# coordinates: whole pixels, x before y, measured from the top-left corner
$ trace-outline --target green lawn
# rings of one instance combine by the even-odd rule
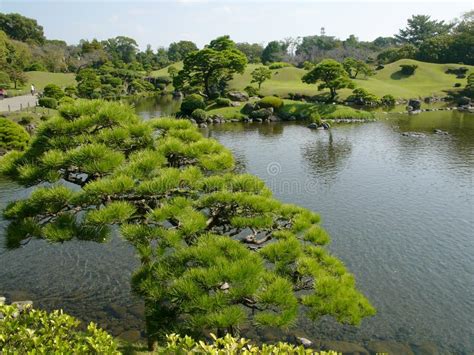
[[[67,86],[76,84],[75,77],[75,73],[56,73],[36,71],[28,72],[27,71],[26,75],[28,79],[26,85],[25,85],[17,90],[12,89],[8,90],[9,94],[13,96],[25,94],[30,92],[30,87],[32,83],[35,86],[37,91],[42,91],[46,85],[51,84],[55,84],[63,88]]]
[[[457,64],[439,64],[427,63],[405,59],[387,65],[381,70],[377,71],[375,76],[365,79],[358,79],[354,80],[357,86],[362,87],[380,97],[386,94],[391,94],[398,98],[404,99],[429,96],[433,95],[440,96],[446,95],[445,91],[453,89],[456,82],[465,87],[466,79],[457,79],[454,75],[445,73],[446,69],[462,66]],[[291,93],[296,93],[308,95],[315,95],[320,93],[314,85],[305,84],[300,81],[306,70],[293,67],[288,67],[275,70],[273,78],[263,83],[261,90],[262,95],[276,95],[284,97]],[[258,64],[249,64],[242,75],[236,75],[230,83],[230,89],[242,90],[251,83],[251,72],[258,66]],[[400,64],[417,64],[418,68],[413,76],[405,77],[400,74]],[[152,73],[157,76],[167,76],[167,67]],[[340,91],[340,97],[345,98],[351,94],[350,90],[345,89]],[[178,69],[182,69],[182,62],[172,64]],[[465,65],[474,73],[474,66]]]

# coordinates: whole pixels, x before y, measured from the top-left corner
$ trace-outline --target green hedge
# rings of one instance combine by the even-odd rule
[[[183,99],[183,100],[181,104],[181,112],[186,115],[191,115],[194,110],[199,109],[204,109],[205,107],[205,102],[203,98],[203,97],[198,94],[192,94],[187,96]]]
[[[271,107],[275,109],[275,110],[281,108],[284,104],[283,100],[280,98],[273,96],[267,96],[258,101],[258,106],[262,108],[269,108]]]
[[[39,106],[54,109],[56,109],[58,105],[58,101],[54,98],[48,97],[43,97],[38,100],[38,104]]]

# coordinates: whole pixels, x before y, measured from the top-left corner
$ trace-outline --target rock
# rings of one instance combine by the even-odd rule
[[[457,99],[457,104],[459,107],[466,106],[470,106],[471,102],[471,99],[468,97],[464,96]]]
[[[307,127],[311,129],[316,129],[318,128],[318,124],[316,123],[310,123]]]
[[[255,119],[257,118],[266,119],[272,115],[273,113],[271,110],[264,108],[254,111],[253,111],[249,114],[250,118],[254,118]]]
[[[403,132],[402,135],[403,136],[409,137],[420,138],[425,137],[425,134],[416,132]]]
[[[406,106],[406,110],[409,112],[413,110],[413,107],[411,106]]]
[[[256,110],[257,109],[257,105],[254,103],[249,102],[245,104],[241,110],[242,113],[247,115],[251,113],[251,112]]]
[[[137,330],[128,330],[121,333],[120,333],[119,337],[122,339],[132,343],[132,342],[136,342],[140,340],[141,338],[141,333]]]
[[[256,118],[255,121],[258,122],[263,122],[263,119],[259,118]]]
[[[27,125],[26,124],[25,128],[28,133],[31,134],[36,130],[36,126],[34,124],[31,123]]]
[[[274,115],[271,116],[267,119],[272,122],[280,121],[279,117],[278,117]]]
[[[434,133],[436,134],[443,135],[448,135],[449,133],[445,131],[443,131],[439,129],[434,129]]]
[[[238,107],[242,104],[241,103],[236,101],[232,101],[230,105],[232,107]]]
[[[248,101],[249,97],[247,93],[243,92],[234,91],[230,91],[229,93],[228,91],[227,97],[233,101],[238,101],[243,102]]]
[[[124,307],[120,305],[112,303],[104,308],[105,312],[112,315],[113,317],[121,319],[125,318],[125,317],[127,313],[127,309]]]
[[[369,353],[367,349],[356,343],[349,342],[343,341],[321,341],[321,350],[330,351],[330,350],[335,351],[344,355],[360,355],[364,354],[368,355]]]
[[[5,304],[6,300],[6,297],[0,296],[0,306]]]
[[[406,344],[400,343],[393,341],[372,341],[368,343],[367,348],[371,354],[377,354],[384,353],[402,355],[414,355],[414,354],[410,347]]]
[[[418,355],[436,355],[440,354],[440,353],[435,344],[427,342],[419,344],[412,344],[412,348],[415,354]]]
[[[408,106],[411,106],[414,111],[422,109],[421,108],[421,101],[417,99],[410,99],[408,102]]]
[[[236,123],[241,121],[237,119],[236,119],[231,119],[230,122]]]
[[[296,117],[294,116],[290,116],[288,120],[291,121],[296,121]]]
[[[311,347],[313,343],[312,341],[304,337],[296,337],[296,341],[297,340],[299,344],[303,345],[305,347]]]
[[[325,130],[328,130],[330,128],[330,124],[326,122],[323,122],[322,125]]]
[[[221,290],[228,290],[230,287],[230,285],[226,282],[224,282],[220,287]]]
[[[191,123],[196,124],[197,123],[195,119],[191,118],[189,119]]]
[[[199,128],[207,128],[208,127],[207,124],[203,123],[201,123],[197,126],[199,126]]]
[[[182,92],[178,91],[174,91],[172,94],[173,97],[178,98],[183,97],[183,96]]]

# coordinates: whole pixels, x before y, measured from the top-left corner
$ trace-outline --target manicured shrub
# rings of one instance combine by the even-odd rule
[[[285,354],[294,355],[298,354],[329,355],[337,355],[337,352],[331,351],[326,351],[316,352],[306,348],[302,345],[294,345],[283,342],[279,342],[275,344],[252,345],[249,340],[242,338],[241,339],[235,338],[228,334],[224,337],[218,338],[211,333],[213,343],[206,343],[202,341],[196,341],[188,336],[182,336],[175,334],[168,335],[166,345],[157,350],[158,354],[225,354],[262,354],[266,355],[275,354]]]
[[[59,105],[68,104],[73,104],[75,100],[73,98],[68,96],[65,96],[59,100]]]
[[[394,106],[396,102],[396,100],[394,96],[390,94],[389,94],[382,96],[381,101],[382,105],[387,106]]]
[[[258,96],[258,89],[252,86],[248,86],[244,88],[244,91],[250,96],[248,97]]]
[[[352,102],[358,105],[367,106],[374,106],[378,105],[380,101],[378,97],[377,96],[373,94],[368,92],[366,89],[362,88],[358,88],[353,90],[353,94],[348,97],[347,101]]]
[[[62,89],[58,86],[54,84],[49,84],[47,85],[46,85],[43,91],[43,96],[46,97],[53,98],[59,101],[61,98],[65,96],[65,95]]]
[[[192,112],[191,117],[197,121],[198,122],[202,122],[206,120],[207,118],[207,114],[205,110],[201,109],[198,108]]]
[[[91,322],[84,331],[79,328],[80,322],[75,318],[57,310],[50,313],[27,306],[21,309],[15,305],[0,305],[0,314],[4,315],[0,322],[0,348],[6,354],[113,354],[120,354],[114,338],[95,324]]]
[[[404,65],[400,65],[402,74],[407,75],[413,75],[418,67],[418,65],[412,64],[402,64]]]
[[[73,85],[69,85],[71,86],[67,86],[64,90],[65,95],[71,97],[77,96],[77,87]]]
[[[186,115],[190,115],[194,110],[199,109],[204,109],[205,107],[205,102],[203,98],[203,97],[198,94],[192,94],[187,96],[183,99],[183,100],[181,104],[181,112]]]
[[[55,98],[47,97],[43,97],[38,100],[38,104],[39,106],[48,108],[55,109],[57,108],[58,102]]]
[[[454,86],[455,87],[457,88],[462,86],[462,84],[460,83],[455,83]]]
[[[322,122],[320,114],[316,112],[311,112],[309,120],[313,123],[316,123],[321,126]]]
[[[274,96],[267,96],[258,101],[258,106],[262,108],[269,108],[271,107],[275,109],[275,110],[278,109],[284,105],[284,103],[282,99]]]
[[[0,149],[9,150],[20,150],[26,147],[30,137],[24,128],[20,125],[6,118],[0,118]]]
[[[37,62],[35,62],[26,68],[25,67],[25,71],[46,71],[46,70],[45,66],[41,63]]]
[[[226,98],[217,98],[215,101],[216,105],[219,106],[223,107],[227,107],[231,106],[232,102],[230,99]]]
[[[286,68],[284,67],[289,67],[293,66],[292,64],[285,62],[275,62],[269,65],[269,69],[273,70],[277,69]]]

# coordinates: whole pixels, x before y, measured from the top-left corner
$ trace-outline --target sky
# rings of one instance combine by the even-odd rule
[[[68,0],[59,1],[49,0],[0,0],[0,12],[7,13],[13,12],[36,19],[43,27],[47,38],[64,40],[70,44],[76,44],[81,39],[104,39],[122,35],[134,38],[143,50],[150,43],[154,49],[181,40],[191,40],[201,47],[218,36],[228,34],[235,42],[265,43],[286,38],[319,34],[321,27],[325,28],[326,34],[344,39],[353,34],[361,40],[372,40],[379,36],[392,36],[401,28],[405,27],[407,19],[414,14],[425,14],[439,20],[449,21],[474,8],[472,1],[425,1],[415,2],[407,0],[400,0],[396,2],[374,0],[366,2],[353,1],[265,0],[258,1],[188,0],[163,1],[159,0],[107,0],[103,1],[85,0],[80,1]]]

